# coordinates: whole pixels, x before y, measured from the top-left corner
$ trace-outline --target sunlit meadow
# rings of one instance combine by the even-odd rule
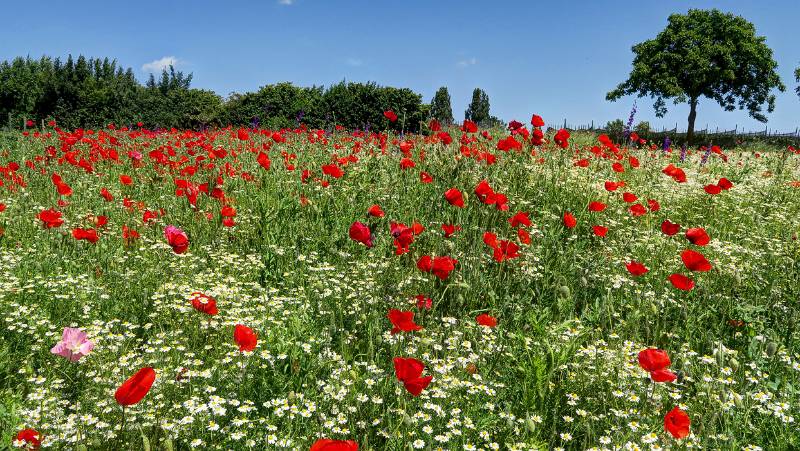
[[[0,425],[3,446],[83,450],[274,449],[377,450],[688,449],[792,449],[800,447],[800,312],[800,157],[794,149],[759,146],[684,150],[628,137],[616,144],[604,136],[544,130],[536,119],[526,129],[481,131],[468,124],[404,136],[346,131],[225,129],[201,132],[109,128],[67,132],[54,126],[0,135],[0,317]]]

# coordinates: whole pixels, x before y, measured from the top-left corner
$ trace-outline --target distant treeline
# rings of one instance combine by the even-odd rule
[[[265,86],[255,92],[232,94],[226,99],[209,90],[190,88],[192,77],[170,67],[164,70],[159,77],[151,76],[144,85],[138,82],[131,69],[120,67],[115,60],[69,56],[66,61],[45,57],[40,59],[18,58],[0,63],[0,125],[6,122],[13,127],[20,127],[27,119],[35,122],[55,120],[61,128],[98,127],[108,124],[129,125],[140,123],[149,128],[197,128],[228,125],[257,126],[274,129],[296,126],[301,123],[313,128],[328,128],[338,125],[353,129],[389,129],[415,131],[430,117],[430,105],[423,103],[421,96],[409,89],[380,86],[374,83],[355,83],[341,82],[328,87],[299,87],[286,83]],[[389,122],[382,113],[391,109],[399,116],[396,122]]]

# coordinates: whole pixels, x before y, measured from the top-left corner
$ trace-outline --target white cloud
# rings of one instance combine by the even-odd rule
[[[476,65],[478,62],[477,58],[473,57],[470,58],[462,60],[461,60],[456,64],[460,67],[466,67],[474,65]]]
[[[363,65],[364,64],[362,60],[357,58],[351,58],[353,57],[346,59],[346,63],[350,66],[358,67]]]
[[[277,2],[281,5],[284,5],[289,6],[294,4],[295,2],[295,0],[280,0]]]
[[[161,58],[142,65],[142,71],[149,72],[161,72],[162,70],[167,68],[171,65],[177,68],[182,62],[173,56],[166,56]]]

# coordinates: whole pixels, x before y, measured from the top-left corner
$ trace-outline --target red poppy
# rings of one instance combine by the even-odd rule
[[[483,242],[487,245],[493,248],[497,248],[498,247],[498,243],[496,234],[486,231],[488,232],[484,232],[483,238]]]
[[[415,296],[417,308],[422,309],[430,309],[432,306],[432,299],[423,295],[419,295]]]
[[[651,379],[655,382],[661,383],[666,382],[673,382],[678,379],[676,374],[666,369],[662,369],[664,370],[659,370],[650,372]]]
[[[396,248],[396,255],[400,255],[409,252],[410,245],[414,240],[414,236],[419,233],[415,233],[415,227],[417,224],[412,225],[412,227],[408,227],[401,223],[390,222],[390,230],[394,239],[393,243]]]
[[[519,252],[518,254],[519,246],[511,241],[501,240],[494,249],[493,257],[495,261],[502,262],[502,261],[519,257]]]
[[[651,212],[656,212],[660,210],[660,205],[656,200],[652,199],[647,199],[648,207],[649,208]]]
[[[531,120],[531,124],[535,127],[543,127],[545,124],[542,117],[538,115],[534,114],[533,115]]]
[[[690,291],[695,287],[695,282],[691,279],[681,274],[674,273],[670,275],[668,279],[675,288],[685,291]]]
[[[368,214],[369,216],[378,217],[384,217],[385,215],[384,211],[383,211],[379,205],[376,204],[371,206],[368,210]]]
[[[649,348],[641,351],[638,354],[638,362],[641,368],[648,372],[652,372],[666,369],[671,365],[671,361],[666,351],[658,349]]]
[[[132,185],[133,181],[131,177],[127,175],[120,175],[119,179],[121,184],[125,185],[127,186]]]
[[[113,196],[108,190],[107,188],[103,187],[100,191],[101,196],[108,202],[113,201],[114,197]]]
[[[244,129],[238,129],[237,132],[237,136],[239,140],[243,141],[247,141],[250,137],[248,132]]]
[[[443,230],[445,238],[449,238],[457,231],[461,230],[461,226],[449,224],[442,224],[441,229]]]
[[[607,181],[604,183],[604,187],[607,191],[611,192],[616,191],[619,187],[624,186],[620,183],[611,181]]]
[[[679,232],[681,227],[680,224],[670,222],[669,220],[664,220],[661,225],[661,230],[665,235],[672,236]]]
[[[593,233],[597,236],[602,237],[606,236],[608,231],[608,227],[606,227],[598,225],[594,225],[593,227],[592,225]]]
[[[391,321],[393,328],[390,334],[395,334],[399,332],[409,332],[422,330],[423,327],[415,323],[413,318],[414,316],[414,311],[402,311],[395,309],[390,309],[386,317]]]
[[[517,231],[518,238],[521,243],[526,244],[530,244],[531,242],[531,237],[528,231],[524,229],[520,228]]]
[[[92,229],[76,228],[72,230],[73,237],[77,240],[85,240],[91,243],[96,243],[99,238],[97,234],[96,230]]]
[[[257,162],[263,169],[268,170],[269,170],[271,165],[271,161],[269,158],[268,154],[264,152],[260,152],[257,158]]]
[[[234,340],[239,347],[240,352],[253,351],[257,345],[258,337],[256,333],[251,328],[241,324],[236,324],[234,331]]]
[[[690,433],[690,426],[691,422],[689,416],[683,411],[679,407],[675,406],[671,411],[667,413],[664,419],[664,429],[672,435],[676,439],[681,439],[687,437]]]
[[[607,205],[601,202],[594,201],[590,203],[588,207],[589,211],[596,212],[600,212],[604,211],[607,207]]]
[[[309,451],[358,451],[358,446],[357,442],[350,440],[319,439],[311,446]]]
[[[441,131],[441,123],[437,120],[436,119],[432,119],[428,124],[428,128],[432,131],[436,132]]]
[[[623,173],[626,171],[625,170],[622,164],[618,162],[616,162],[612,164],[612,170],[615,172],[619,173]]]
[[[55,228],[60,226],[65,222],[62,218],[62,213],[51,208],[51,209],[41,211],[37,216],[39,220],[41,220],[46,228]]]
[[[400,162],[400,166],[401,170],[404,170],[412,168],[416,166],[414,161],[412,159],[408,158],[402,158]]]
[[[122,384],[115,392],[115,398],[118,404],[125,406],[130,406],[136,404],[142,400],[149,391],[156,378],[156,373],[152,367],[146,367],[141,369]]]
[[[697,228],[692,228],[688,229],[685,235],[687,239],[693,244],[700,246],[705,246],[710,242],[710,238],[704,229],[699,227]]]
[[[577,221],[573,214],[569,212],[565,212],[563,216],[563,223],[566,227],[571,229],[575,227],[577,225]]]
[[[16,442],[21,443],[21,448],[25,450],[38,450],[41,446],[42,436],[39,432],[34,429],[29,428],[19,431],[15,438]]]
[[[629,192],[625,192],[624,194],[623,192],[623,200],[627,203],[632,203],[638,200],[638,196],[634,194]]]
[[[458,261],[448,256],[440,256],[434,258],[432,264],[431,268],[431,272],[441,280],[445,280],[454,269]]]
[[[432,268],[432,260],[431,256],[425,255],[418,260],[416,265],[418,269],[419,269],[424,272],[431,272]]]
[[[472,121],[465,119],[462,125],[461,129],[463,132],[470,133],[475,133],[478,131],[478,127],[476,123]]]
[[[676,182],[681,183],[685,183],[687,180],[685,172],[680,168],[677,167],[670,163],[667,167],[662,170],[663,173],[673,178]]]
[[[722,177],[724,178],[720,178],[717,184],[717,186],[723,190],[728,190],[732,188],[733,186],[732,182],[731,182],[726,178]]]
[[[423,183],[432,183],[433,179],[431,175],[426,172],[422,171],[421,173],[420,171],[420,181]]]
[[[559,129],[554,137],[554,141],[557,145],[563,149],[567,148],[569,144],[568,141],[570,137],[570,133],[564,129]]]
[[[322,171],[323,173],[332,177],[336,179],[343,177],[343,172],[341,168],[335,164],[328,164],[322,166]]]
[[[723,190],[717,185],[711,184],[704,186],[704,191],[710,195],[714,195],[718,194]]]
[[[532,223],[527,213],[525,212],[519,212],[510,218],[509,217],[509,222],[512,227],[519,227],[521,226],[530,227]]]
[[[394,357],[394,363],[396,378],[403,383],[408,392],[417,397],[429,385],[432,380],[432,376],[420,377],[425,367],[423,363],[416,359],[412,358],[408,358]]]
[[[631,274],[636,277],[641,276],[649,272],[649,269],[647,268],[641,263],[637,261],[632,261],[625,263],[626,268],[629,272]]]
[[[349,229],[349,237],[353,240],[361,243],[370,248],[373,246],[372,237],[371,231],[367,225],[362,223],[358,221],[354,221],[351,225]]]
[[[641,204],[636,203],[630,207],[629,206],[629,210],[634,217],[638,217],[643,215],[647,213],[647,209]]]
[[[390,110],[386,110],[388,111],[384,111],[383,116],[391,122],[396,122],[398,118],[397,114],[394,111]]]
[[[712,269],[712,266],[706,258],[700,253],[690,249],[686,249],[681,254],[681,258],[686,268],[692,271],[702,272],[706,272]]]
[[[464,202],[462,194],[458,189],[454,188],[450,188],[443,194],[448,203],[457,207],[462,208],[464,207]]]
[[[497,323],[497,319],[496,318],[484,313],[477,316],[476,321],[479,325],[488,327],[492,328],[496,327]]]
[[[191,294],[193,296],[190,300],[193,308],[199,312],[203,313],[210,316],[214,316],[218,314],[217,303],[215,299],[209,296],[199,292],[195,292]]]
[[[189,243],[188,237],[184,231],[174,226],[170,225],[165,228],[164,233],[165,237],[175,253],[180,254],[184,253],[188,249]]]

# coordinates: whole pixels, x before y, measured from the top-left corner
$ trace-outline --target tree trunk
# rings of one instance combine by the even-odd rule
[[[690,146],[693,144],[694,132],[694,128],[696,116],[697,99],[698,98],[694,97],[690,99],[690,113],[688,117],[687,140],[687,145]]]

